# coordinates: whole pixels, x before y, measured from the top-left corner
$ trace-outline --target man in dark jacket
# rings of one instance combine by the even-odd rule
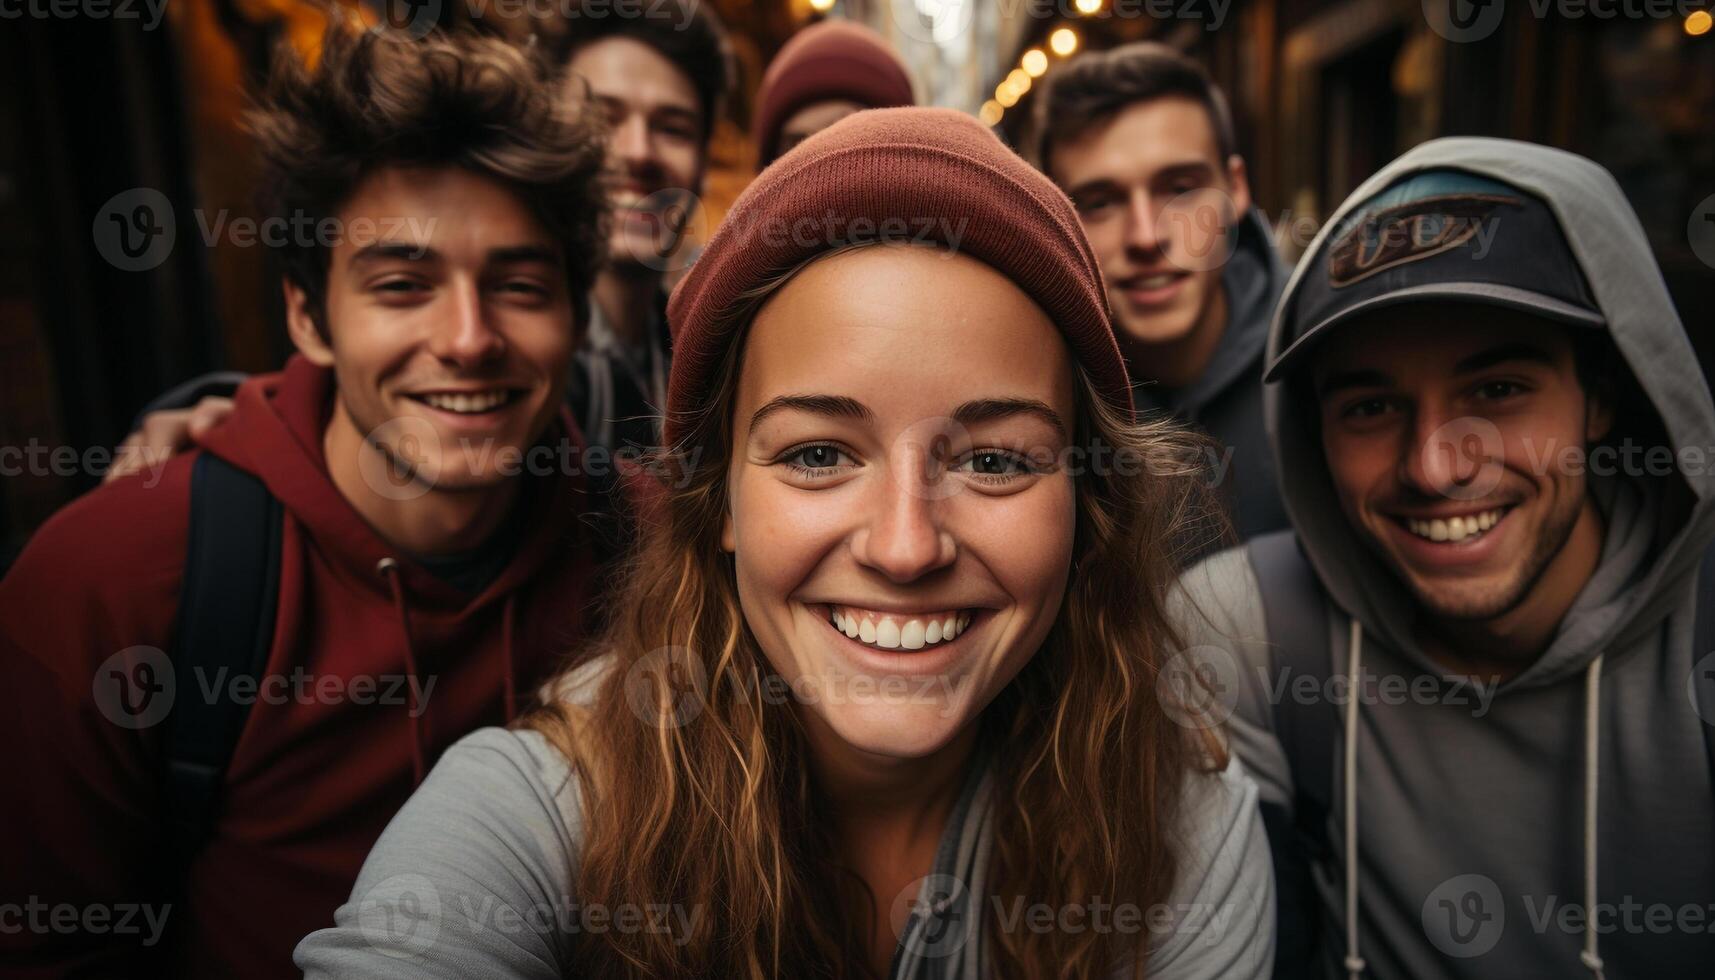
[[[422,41],[334,29],[326,38],[316,71],[281,74],[254,117],[275,214],[306,233],[280,245],[289,331],[299,351],[282,372],[243,383],[228,421],[162,468],[110,482],[47,521],[0,584],[0,683],[9,698],[0,726],[10,798],[0,819],[9,854],[0,871],[0,894],[25,912],[0,933],[6,976],[292,977],[294,943],[332,918],[376,837],[443,749],[472,729],[509,720],[585,629],[586,599],[594,594],[592,545],[576,517],[592,505],[582,481],[564,464],[582,445],[562,399],[567,367],[603,249],[600,129],[587,108],[556,106],[553,79],[521,51],[494,40]],[[237,495],[210,496],[213,472],[265,490],[277,542],[258,671],[190,669],[181,645],[219,610],[182,614],[220,540],[198,540],[199,515]],[[244,709],[199,841],[174,833],[199,807],[178,793],[186,719],[217,703]]]
[[[1244,162],[1238,154],[1225,96],[1196,62],[1164,45],[1144,42],[1076,57],[1055,75],[1041,103],[1039,164],[1072,198],[1103,272],[1117,332],[1133,378],[1139,409],[1170,415],[1205,431],[1220,443],[1211,462],[1241,539],[1288,525],[1263,428],[1261,374],[1268,322],[1286,278],[1261,215],[1252,209]]]

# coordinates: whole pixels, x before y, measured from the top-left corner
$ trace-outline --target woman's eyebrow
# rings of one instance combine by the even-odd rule
[[[1060,415],[1044,402],[1033,399],[1000,398],[996,399],[982,399],[965,402],[955,409],[951,416],[958,423],[967,426],[1022,414],[1037,417],[1054,427],[1063,439],[1068,435],[1067,427]]]
[[[829,395],[782,395],[774,398],[759,408],[751,417],[748,431],[752,432],[769,416],[781,411],[793,409],[827,417],[849,418],[864,421],[873,420],[873,413],[860,402],[850,397]]]

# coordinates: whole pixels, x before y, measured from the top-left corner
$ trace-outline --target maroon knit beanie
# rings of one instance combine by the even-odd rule
[[[810,137],[761,174],[744,190],[668,302],[668,318],[674,344],[665,429],[668,446],[684,435],[682,417],[704,405],[712,375],[733,339],[735,307],[750,289],[841,243],[864,240],[936,243],[974,257],[1002,273],[1035,300],[1064,334],[1075,358],[1095,382],[1100,394],[1128,419],[1134,417],[1128,377],[1110,322],[1100,271],[1069,199],[1047,178],[1020,158],[976,119],[953,109],[895,108],[861,111]]]
[[[779,156],[780,129],[794,113],[815,102],[834,99],[849,100],[872,109],[916,104],[909,72],[886,41],[878,33],[851,21],[829,20],[810,26],[789,39],[770,64],[759,87],[753,132],[758,152],[758,167],[765,167]]]

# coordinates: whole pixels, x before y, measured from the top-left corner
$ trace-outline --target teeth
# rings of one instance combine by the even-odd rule
[[[459,413],[479,413],[491,410],[508,400],[508,393],[502,389],[493,391],[467,394],[459,393],[449,393],[427,394],[420,396],[420,400],[438,409]]]
[[[967,611],[921,616],[901,616],[845,607],[831,607],[829,615],[830,623],[846,635],[882,649],[897,650],[915,650],[954,639],[968,627],[971,617]]]
[[[1412,533],[1436,542],[1458,542],[1481,535],[1496,524],[1504,514],[1504,509],[1495,509],[1476,514],[1459,516],[1443,519],[1422,520],[1413,518],[1406,521],[1406,525]]]
[[[1160,274],[1141,278],[1137,282],[1140,287],[1146,289],[1155,289],[1162,288],[1170,284],[1173,280],[1172,274]]]
[[[876,628],[875,644],[885,649],[897,649],[901,644],[901,631],[899,626],[892,618],[883,618]]]
[[[925,645],[926,637],[926,629],[920,620],[911,619],[900,629],[900,646],[905,649],[912,650],[920,649]]]

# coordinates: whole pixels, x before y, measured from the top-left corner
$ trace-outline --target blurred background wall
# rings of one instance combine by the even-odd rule
[[[1391,0],[712,0],[731,33],[740,73],[739,92],[716,129],[701,227],[709,232],[754,173],[748,134],[752,99],[766,62],[791,34],[823,16],[866,22],[893,42],[916,74],[920,101],[976,112],[1016,146],[1028,145],[1041,78],[1075,52],[1141,39],[1161,40],[1201,58],[1230,94],[1256,200],[1293,258],[1326,213],[1375,168],[1421,140],[1451,133],[1507,136],[1557,145],[1597,159],[1615,173],[1639,213],[1707,371],[1715,356],[1715,40],[1705,0],[1451,0]],[[252,216],[254,166],[239,117],[282,42],[301,55],[312,53],[333,2],[344,17],[432,18],[445,28],[483,17],[492,0],[322,0],[0,0],[0,449],[33,450],[39,462],[0,474],[0,569],[51,511],[98,483],[103,451],[123,437],[140,405],[177,382],[216,367],[258,372],[279,366],[288,352],[266,249],[219,232],[221,223]],[[489,27],[521,36],[542,25],[514,17]]]

